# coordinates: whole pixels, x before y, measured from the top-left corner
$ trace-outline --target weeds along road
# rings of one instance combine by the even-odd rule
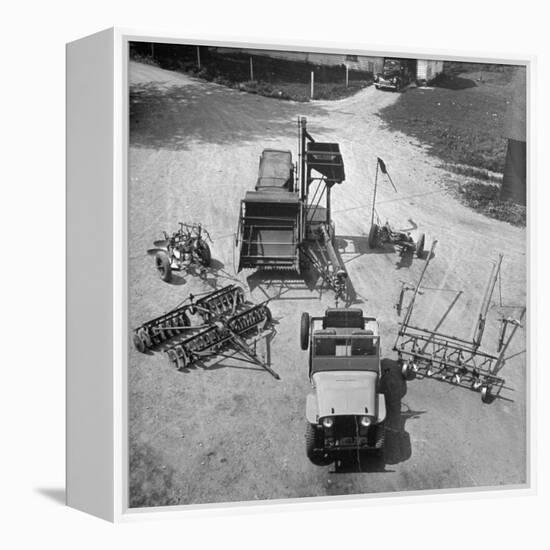
[[[196,276],[175,277],[171,285],[160,280],[146,251],[163,232],[176,230],[178,221],[201,221],[212,235],[214,267],[208,277],[210,286],[240,282],[257,302],[269,295],[277,332],[270,349],[273,368],[282,376],[280,382],[249,364],[226,358],[179,373],[160,352],[144,356],[131,347],[129,361],[130,504],[137,505],[203,503],[518,484],[526,482],[526,332],[518,330],[502,374],[508,380],[504,398],[489,405],[482,404],[479,394],[434,380],[404,381],[399,377],[391,348],[398,328],[395,306],[401,281],[416,282],[422,268],[422,259],[403,263],[394,251],[369,251],[367,244],[376,157],[383,157],[398,189],[396,194],[388,183],[380,182],[376,209],[398,229],[416,225],[438,242],[414,316],[421,326],[469,338],[492,264],[500,251],[505,255],[500,289],[494,293],[483,348],[495,352],[499,318],[526,302],[526,230],[487,218],[459,204],[438,183],[445,174],[425,149],[411,138],[385,129],[376,112],[400,96],[370,88],[341,101],[298,104],[244,93],[132,61],[130,68],[129,322],[131,329],[178,304],[190,293],[211,289]],[[299,350],[299,318],[302,310],[318,316],[333,303],[333,294],[297,283],[272,281],[248,271],[236,275],[234,239],[240,201],[256,182],[259,155],[264,147],[290,149],[297,158],[297,115],[308,117],[308,130],[316,139],[340,142],[347,180],[333,190],[333,212],[338,244],[356,293],[356,305],[380,320],[388,405],[387,444],[385,460],[347,460],[339,466],[315,467],[305,457],[305,402],[309,387],[307,372],[308,353]]]

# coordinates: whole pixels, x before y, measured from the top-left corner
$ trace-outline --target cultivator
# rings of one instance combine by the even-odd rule
[[[142,325],[134,331],[134,343],[137,349],[142,352],[162,346],[170,361],[179,369],[183,369],[206,357],[219,354],[228,347],[234,347],[234,354],[241,353],[266,370],[276,378],[280,377],[259,356],[256,351],[256,343],[268,334],[271,321],[271,313],[266,303],[254,305],[246,302],[242,288],[235,285],[231,285],[207,294],[196,300],[192,294],[187,301],[173,310]],[[191,317],[196,317],[201,321],[197,324],[191,323]]]
[[[436,243],[434,242],[416,287],[408,288],[414,292],[407,308],[393,348],[397,352],[403,376],[409,378],[419,374],[480,392],[483,403],[489,403],[498,396],[505,384],[505,380],[498,375],[504,363],[504,353],[523,317],[523,312],[519,320],[513,320],[514,328],[506,337],[505,329],[501,329],[498,346],[499,355],[486,353],[479,350],[484,332],[486,319],[492,295],[501,266],[502,255],[493,267],[474,329],[472,340],[469,341],[433,330],[412,326],[411,319],[415,300],[420,290],[420,286],[432,256]],[[400,297],[400,303],[403,298],[403,294],[407,288],[403,286]],[[511,319],[506,319],[502,322],[512,323]]]
[[[259,176],[254,191],[248,191],[242,201],[236,238],[236,246],[240,247],[238,271],[247,268],[267,270],[290,270],[301,274],[308,263],[315,268],[325,283],[336,293],[337,299],[344,298],[346,293],[347,272],[334,247],[334,227],[331,220],[330,205],[332,187],[343,182],[345,178],[343,162],[338,143],[316,142],[306,130],[306,119],[301,116],[298,120],[299,138],[299,161],[295,168],[292,162],[292,154],[288,151],[264,150],[260,158]]]
[[[499,357],[481,352],[472,348],[465,342],[451,336],[439,335],[430,331],[408,326],[407,332],[403,334],[394,348],[397,352],[402,366],[402,373],[407,379],[410,375],[417,374],[436,379],[481,392],[482,400],[487,403],[500,394],[501,390],[504,386],[505,380],[497,375],[499,364]]]

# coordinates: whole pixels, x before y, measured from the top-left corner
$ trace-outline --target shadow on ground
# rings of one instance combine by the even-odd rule
[[[465,78],[457,75],[441,73],[432,83],[431,85],[435,87],[443,88],[451,90],[461,90],[476,87],[477,85],[473,80],[469,78]]]
[[[308,116],[323,114],[325,110],[322,106],[298,104],[237,91],[218,85],[195,82],[183,85],[151,82],[131,85],[129,98],[130,112],[130,146],[156,149],[185,150],[191,142],[200,142],[220,145],[241,143],[255,143],[290,136],[290,144],[295,145],[288,125],[300,114]],[[316,133],[322,133],[324,128],[316,126]]]

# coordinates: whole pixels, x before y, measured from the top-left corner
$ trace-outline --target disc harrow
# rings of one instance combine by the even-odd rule
[[[133,340],[137,351],[144,352],[165,344],[164,350],[171,362],[179,369],[186,368],[195,361],[221,352],[223,348],[232,347],[238,352],[243,353],[278,379],[278,375],[259,357],[252,345],[258,341],[271,323],[271,313],[266,303],[254,305],[246,302],[243,289],[235,285],[229,285],[204,295],[196,301],[192,294],[186,303],[142,325],[134,330]],[[190,316],[197,316],[203,324],[192,324]]]
[[[242,346],[243,339],[250,335],[254,330],[258,336],[271,320],[271,314],[269,308],[264,303],[243,310],[228,318],[220,320],[211,326],[199,332],[180,342],[175,343],[165,350],[170,361],[179,369],[185,368],[197,360],[218,353],[224,348],[235,344],[235,338],[239,339],[239,351],[243,351]]]
[[[190,308],[189,304],[177,308],[152,320],[145,323],[136,329],[134,331],[133,339],[136,349],[142,353],[158,346],[170,339],[181,334],[190,328],[190,320],[188,315]]]
[[[195,302],[191,304],[192,309],[192,313],[198,312],[206,323],[220,316],[231,315],[245,302],[244,292],[242,288],[235,285],[229,285],[204,296]]]

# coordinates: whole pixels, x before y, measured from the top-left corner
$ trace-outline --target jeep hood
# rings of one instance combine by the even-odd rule
[[[317,404],[318,417],[344,415],[367,415],[378,416],[378,397],[377,393],[378,373],[370,371],[327,371],[313,374],[313,381],[316,390]]]

